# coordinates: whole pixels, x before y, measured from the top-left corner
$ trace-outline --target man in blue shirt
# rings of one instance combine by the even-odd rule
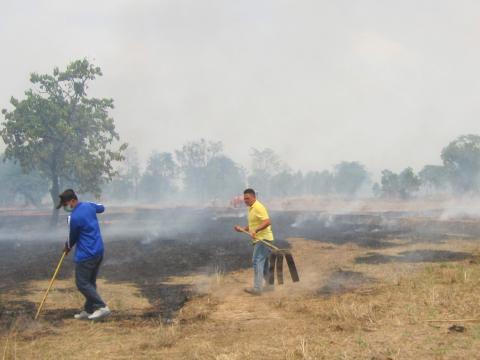
[[[103,257],[104,250],[104,246],[97,217],[97,213],[103,213],[105,209],[103,205],[87,202],[79,202],[76,193],[71,189],[67,189],[60,196],[60,201],[56,209],[63,207],[65,211],[71,213],[69,217],[69,224],[70,228],[69,239],[65,244],[64,251],[68,254],[72,248],[76,245],[75,255],[74,260],[76,264],[75,269],[75,279],[78,290],[82,293],[86,300],[83,311],[75,315],[75,319],[84,319],[97,320],[109,316],[111,312],[98,293],[96,287],[96,280]]]

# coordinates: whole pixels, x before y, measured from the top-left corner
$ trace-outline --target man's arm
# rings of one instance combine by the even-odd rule
[[[247,231],[248,233],[249,229],[248,225],[244,227],[242,227],[239,225],[235,225],[234,228],[237,232]]]
[[[68,254],[78,240],[80,232],[80,229],[77,223],[70,218],[70,227],[69,238],[65,244],[64,251]]]
[[[95,206],[96,213],[103,213],[105,210],[105,208],[103,204],[98,204],[94,203],[93,205]]]
[[[271,225],[271,223],[270,219],[267,219],[263,221],[256,229],[252,229],[253,234],[254,233],[257,233],[265,229],[269,226]]]

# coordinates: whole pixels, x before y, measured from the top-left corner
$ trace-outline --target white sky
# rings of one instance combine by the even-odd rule
[[[325,169],[342,160],[363,162],[374,174],[386,168],[398,171],[409,165],[418,170],[427,163],[440,163],[440,150],[459,134],[480,133],[480,45],[480,1],[318,0],[314,1],[256,0],[211,0],[129,1],[123,0],[81,1],[22,1],[0,0],[0,108],[7,107],[10,96],[22,98],[23,91],[29,88],[29,72],[51,72],[54,66],[63,67],[74,59],[87,57],[102,68],[105,75],[92,86],[91,94],[114,98],[116,107],[113,115],[122,139],[137,148],[143,158],[153,150],[172,151],[188,141],[202,138],[223,141],[227,154],[240,163],[248,166],[250,147],[270,147],[282,156],[293,169]]]

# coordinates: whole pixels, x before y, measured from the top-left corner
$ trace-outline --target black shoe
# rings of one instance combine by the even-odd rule
[[[245,288],[244,290],[245,292],[250,294],[251,295],[255,296],[259,296],[263,293],[262,292],[256,289],[252,288]]]

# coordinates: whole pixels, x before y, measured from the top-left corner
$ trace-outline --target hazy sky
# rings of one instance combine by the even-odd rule
[[[105,75],[92,86],[91,94],[114,98],[116,107],[113,115],[122,138],[138,149],[143,158],[153,150],[172,151],[187,141],[203,138],[223,141],[227,155],[248,166],[250,148],[270,147],[282,156],[293,169],[326,169],[342,160],[361,161],[374,173],[388,167],[396,171],[410,165],[419,170],[425,163],[440,163],[440,150],[459,134],[480,133],[480,1],[386,1],[351,1],[215,0],[128,1],[124,0],[81,1],[2,1],[0,16],[0,107],[7,107],[10,96],[21,97],[28,85],[29,72],[51,72],[54,66],[63,67],[74,59],[86,57],[100,65]]]

